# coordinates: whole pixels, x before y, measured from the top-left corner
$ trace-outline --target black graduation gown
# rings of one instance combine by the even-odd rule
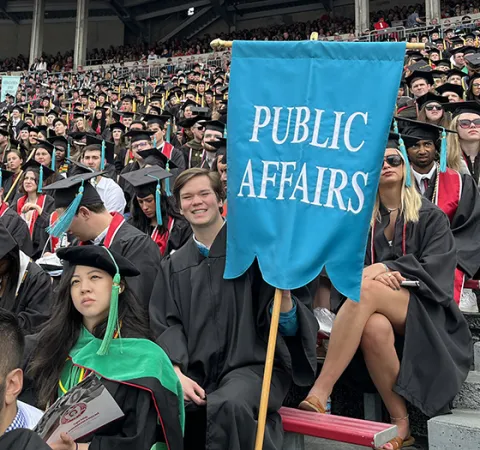
[[[45,272],[35,263],[30,261],[27,266],[26,274],[23,278],[17,296],[16,291],[18,280],[16,280],[15,285],[7,288],[0,300],[0,307],[9,310],[17,316],[20,326],[26,335],[31,334],[36,332],[39,326],[43,325],[50,316],[52,289],[50,276]]]
[[[15,176],[13,176],[8,178],[8,179],[3,182],[4,194],[4,198],[9,192],[16,180],[16,179],[19,175]],[[17,195],[18,189],[20,184],[19,180],[16,184],[9,197],[8,202],[11,203],[13,198],[14,199]]]
[[[186,169],[186,165],[184,156],[183,151],[179,149],[174,147],[171,154],[171,160],[177,167],[169,170],[173,176],[170,179],[170,184],[172,190],[173,185],[178,175]]]
[[[180,249],[189,239],[193,232],[189,223],[189,222],[183,219],[175,218],[173,227],[172,227],[167,244],[166,255],[170,254],[172,251],[176,251]]]
[[[25,429],[17,429],[5,434],[0,437],[0,450],[51,450],[51,447],[44,442],[39,436],[38,434],[31,430]]]
[[[33,253],[33,246],[28,227],[25,221],[11,208],[7,208],[2,216],[0,216],[0,222],[4,225],[15,240],[19,246],[20,250],[28,256],[32,257]]]
[[[383,262],[393,271],[398,271],[407,279],[420,281],[420,288],[410,288],[410,296],[404,337],[396,336],[396,345],[400,360],[400,372],[393,390],[430,417],[448,412],[450,403],[458,392],[467,376],[472,362],[473,348],[472,339],[466,321],[453,299],[453,282],[456,263],[454,240],[447,217],[441,210],[426,199],[422,199],[419,223],[409,223],[406,229],[406,255],[402,249],[403,217],[397,218],[392,248],[388,243],[383,231],[389,224],[389,215],[387,210],[382,208],[382,221],[375,226],[375,263]],[[349,376],[357,380],[368,379],[367,374],[361,370],[360,365],[366,370],[359,350],[349,369]],[[371,265],[371,238],[369,236],[365,265]]]
[[[455,240],[455,244],[457,252],[457,265],[467,276],[467,278],[477,278],[480,267],[480,197],[476,183],[470,175],[462,174],[462,191],[457,210],[451,221],[451,229]],[[426,198],[432,199],[435,187],[437,172],[435,174],[429,182],[428,188],[424,194]]]
[[[119,228],[110,246],[111,249],[119,253],[133,263],[140,272],[139,277],[127,277],[126,279],[129,286],[133,291],[140,302],[147,308],[149,303],[153,288],[156,275],[160,267],[161,257],[158,247],[149,236],[131,225],[125,222]]]
[[[46,195],[44,207],[41,215],[37,217],[33,228],[33,232],[31,236],[32,243],[33,247],[32,259],[36,260],[40,258],[42,254],[46,244],[50,237],[46,230],[50,223],[50,218],[51,214],[55,209],[55,205],[53,197]],[[17,207],[15,203],[14,207],[16,212]]]
[[[216,238],[211,248],[209,257],[202,257],[192,237],[182,248],[165,259],[156,281],[150,305],[150,320],[157,342],[166,352],[174,364],[179,365],[183,373],[197,382],[204,388],[207,394],[206,421],[207,425],[206,446],[208,450],[241,450],[254,448],[255,434],[270,320],[270,309],[275,290],[263,281],[256,263],[240,277],[234,280],[223,280],[226,257],[226,224]],[[311,296],[307,288],[293,292],[297,299],[297,311],[299,330],[295,337],[278,337],[276,348],[276,358],[269,401],[269,412],[266,431],[264,449],[281,449],[283,430],[278,412],[292,381],[299,385],[310,385],[314,380],[316,369],[316,337],[318,325],[311,311]],[[187,412],[196,409],[193,405],[187,405]]]

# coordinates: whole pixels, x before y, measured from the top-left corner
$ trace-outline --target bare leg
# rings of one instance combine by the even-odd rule
[[[331,284],[328,279],[320,277],[320,283],[315,295],[313,307],[316,308],[326,308],[330,311],[330,296]]]
[[[329,343],[329,347],[323,368],[310,393],[318,398],[322,405],[326,405],[327,400],[335,384],[352,359],[359,346],[366,323],[375,312],[383,314],[398,332],[403,332],[409,300],[409,292],[403,288],[399,291],[395,291],[379,282],[365,279],[362,284],[361,296],[359,304],[348,299],[341,308],[334,323]]]
[[[395,340],[393,328],[389,320],[382,314],[375,313],[370,317],[365,326],[361,341],[361,347],[366,364],[370,375],[391,417],[402,420],[391,420],[398,426],[398,435],[403,439],[410,435],[409,424],[407,417],[407,410],[405,400],[393,391],[393,387],[397,379],[400,368],[400,363],[394,346]],[[392,444],[386,444],[383,448],[388,449],[392,448]]]

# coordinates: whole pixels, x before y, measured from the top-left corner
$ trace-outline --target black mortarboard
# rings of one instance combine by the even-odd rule
[[[44,179],[45,180],[54,174],[55,172],[48,167],[39,163],[33,158],[23,164],[22,169],[25,174],[28,169],[36,169],[39,173],[38,188],[38,192],[41,192],[47,188],[43,186]]]
[[[161,115],[162,113],[162,109],[158,107],[154,106],[149,106],[148,113],[152,115],[156,115],[154,114]]]
[[[121,100],[123,101],[127,100],[128,101],[133,102],[133,96],[129,94],[125,95],[124,95]]]
[[[452,55],[456,55],[458,53],[464,53],[465,51],[468,47],[462,46],[463,47],[458,47],[453,49],[449,49],[449,53]],[[452,43],[453,45],[453,42]]]
[[[173,175],[159,166],[155,166],[141,169],[127,173],[120,176],[133,185],[136,197],[144,198],[151,194],[155,194],[158,182],[167,179]]]
[[[441,94],[443,94],[446,92],[453,92],[457,94],[461,98],[463,97],[464,91],[463,87],[461,85],[449,83],[444,83],[444,84],[436,88],[436,91]]]
[[[134,119],[135,114],[134,112],[120,111],[118,111],[118,114],[123,117],[130,118]]]
[[[478,53],[474,53],[476,54],[470,54],[465,56],[465,60],[470,68],[474,69],[476,70],[480,68],[480,54]]]
[[[26,123],[25,123],[21,125],[20,130],[29,130],[30,126]]]
[[[451,77],[456,75],[461,77],[462,78],[466,76],[466,74],[460,70],[455,68],[447,72],[447,79]]]
[[[24,111],[24,110],[21,106],[17,105],[15,105],[12,109],[12,111],[16,110],[20,112],[21,113],[25,112]]]
[[[150,141],[151,140],[151,136],[155,134],[156,133],[152,131],[142,130],[130,130],[129,132],[125,134],[125,136],[130,138],[131,139],[131,143],[136,142],[142,140],[146,140]]]
[[[72,159],[68,159],[65,161],[67,161],[69,165],[69,169],[68,176],[72,176],[80,174],[91,173],[96,172],[91,168],[79,162],[75,161]]]
[[[212,141],[208,143],[211,146],[217,149],[218,150],[226,150],[227,143],[227,139],[225,138],[220,138],[215,141]]]
[[[441,131],[442,133],[442,128],[428,123],[396,116],[395,118],[398,122],[398,126],[401,133],[402,137],[407,136],[416,138],[415,142],[408,143],[404,141],[407,148],[420,140],[430,140],[436,143],[440,137]]]
[[[102,201],[96,189],[89,183],[87,181],[102,174],[102,172],[93,172],[89,173],[79,174],[58,181],[43,188],[51,191],[55,201],[55,208],[68,208],[76,198],[79,193],[79,188],[83,185],[83,193],[77,206],[85,206],[102,203]],[[73,212],[75,216],[77,211]],[[68,223],[67,230],[69,225]]]
[[[468,101],[464,102],[449,103],[448,105],[445,105],[445,110],[452,112],[452,118],[464,113],[472,113],[480,115],[480,103],[473,101]]]
[[[67,149],[68,145],[68,140],[63,136],[54,136],[47,139],[54,147],[61,147]]]
[[[147,125],[154,124],[158,124],[162,126],[171,119],[171,116],[167,115],[157,115],[145,114],[143,117],[144,121],[146,121]]]
[[[127,131],[125,125],[120,122],[116,122],[109,125],[110,130],[113,132],[114,129],[119,129],[123,132]]]
[[[443,60],[436,61],[435,64],[436,67],[444,66],[450,69],[451,65],[450,61],[446,59],[441,59]]]
[[[155,148],[152,148],[141,151],[138,151],[137,154],[144,160],[145,164],[155,166],[159,166],[165,168],[168,161],[168,158],[159,150]],[[175,167],[177,167],[173,163],[169,163]]]
[[[180,108],[182,110],[189,106],[195,107],[199,107],[201,105],[199,105],[195,102],[192,100],[188,99],[184,102],[183,102]]]
[[[436,102],[442,104],[448,103],[448,99],[445,97],[440,96],[435,94],[431,92],[429,92],[416,99],[416,100],[418,107],[419,111],[420,110],[428,103],[432,102]]]
[[[60,122],[66,127],[68,126],[66,121],[64,119],[57,117],[57,118],[53,120],[52,125],[54,125],[54,127],[56,123]]]
[[[205,121],[205,117],[198,116],[187,119],[185,119],[177,124],[179,126],[183,128],[189,128],[193,127],[196,123],[201,121]]]
[[[204,126],[205,126],[205,130],[210,130],[217,131],[223,133],[224,133],[225,128],[225,124],[217,120],[210,120],[212,121],[207,121],[203,122]]]
[[[36,138],[37,144],[36,143],[36,148],[39,149],[39,148],[44,149],[50,153],[50,155],[54,155],[53,154],[54,147],[52,143],[46,140],[40,139],[41,138]]]
[[[403,134],[393,133],[395,132],[389,132],[389,135],[386,148],[395,148],[399,149],[400,147],[399,141],[401,137],[406,147],[409,147],[413,145],[421,139],[413,136],[407,136]],[[398,117],[399,121],[402,118]]]
[[[410,76],[406,77],[406,81],[409,86],[417,79],[424,79],[428,82],[426,83],[433,85],[434,83],[433,77],[431,71],[421,71],[415,70]]]
[[[73,246],[61,248],[56,252],[58,258],[66,262],[71,266],[75,266],[80,265],[100,269],[108,273],[113,277],[118,273],[123,277],[129,277],[138,276],[140,273],[136,267],[126,258],[112,250],[107,250],[104,246],[88,245],[86,246]],[[111,255],[114,257],[113,262]]]

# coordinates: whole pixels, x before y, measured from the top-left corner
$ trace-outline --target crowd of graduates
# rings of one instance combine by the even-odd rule
[[[107,449],[251,449],[254,444],[274,289],[263,280],[257,262],[237,279],[224,280],[228,208],[227,125],[230,66],[227,60],[222,67],[197,64],[187,71],[165,67],[157,78],[111,72],[72,75],[66,80],[52,76],[23,78],[17,96],[6,99],[0,121],[0,338],[5,350],[0,358],[0,449],[102,450]],[[478,311],[475,292],[464,288],[466,280],[478,279],[480,266],[480,202],[478,186],[480,171],[480,90],[480,57],[471,34],[439,36],[437,32],[428,37],[438,48],[406,53],[404,75],[385,153],[366,251],[360,302],[355,302],[336,291],[324,270],[308,286],[282,293],[278,341],[270,394],[264,449],[282,449],[283,434],[279,410],[293,384],[312,388],[298,408],[320,414],[325,413],[330,394],[342,374],[361,390],[377,389],[399,434],[381,449],[395,450],[413,443],[406,403],[412,404],[429,416],[447,413],[470,369],[473,353],[471,336],[461,310]],[[43,411],[92,373],[100,379],[124,413],[124,417],[76,440],[66,433],[47,445],[27,429],[34,426],[30,407]],[[317,329],[312,307],[325,307],[336,313],[325,362],[317,375]]]

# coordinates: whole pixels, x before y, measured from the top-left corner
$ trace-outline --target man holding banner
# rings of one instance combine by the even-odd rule
[[[253,449],[264,367],[274,288],[263,281],[257,264],[252,265],[243,275],[233,280],[224,280],[227,227],[221,215],[224,197],[223,186],[218,174],[194,167],[180,174],[175,183],[173,192],[181,211],[192,227],[195,237],[164,261],[153,291],[150,309],[151,323],[159,344],[168,354],[182,383],[185,399],[187,403],[186,450],[202,448],[202,438],[208,450],[230,449],[234,450]],[[298,385],[308,386],[313,380],[316,372],[316,335],[318,326],[311,310],[311,296],[308,289],[302,288],[293,292],[283,291],[279,329],[281,336],[277,342],[277,352],[269,404],[269,418],[265,438],[264,449],[281,449],[283,432],[278,411],[293,381]]]

